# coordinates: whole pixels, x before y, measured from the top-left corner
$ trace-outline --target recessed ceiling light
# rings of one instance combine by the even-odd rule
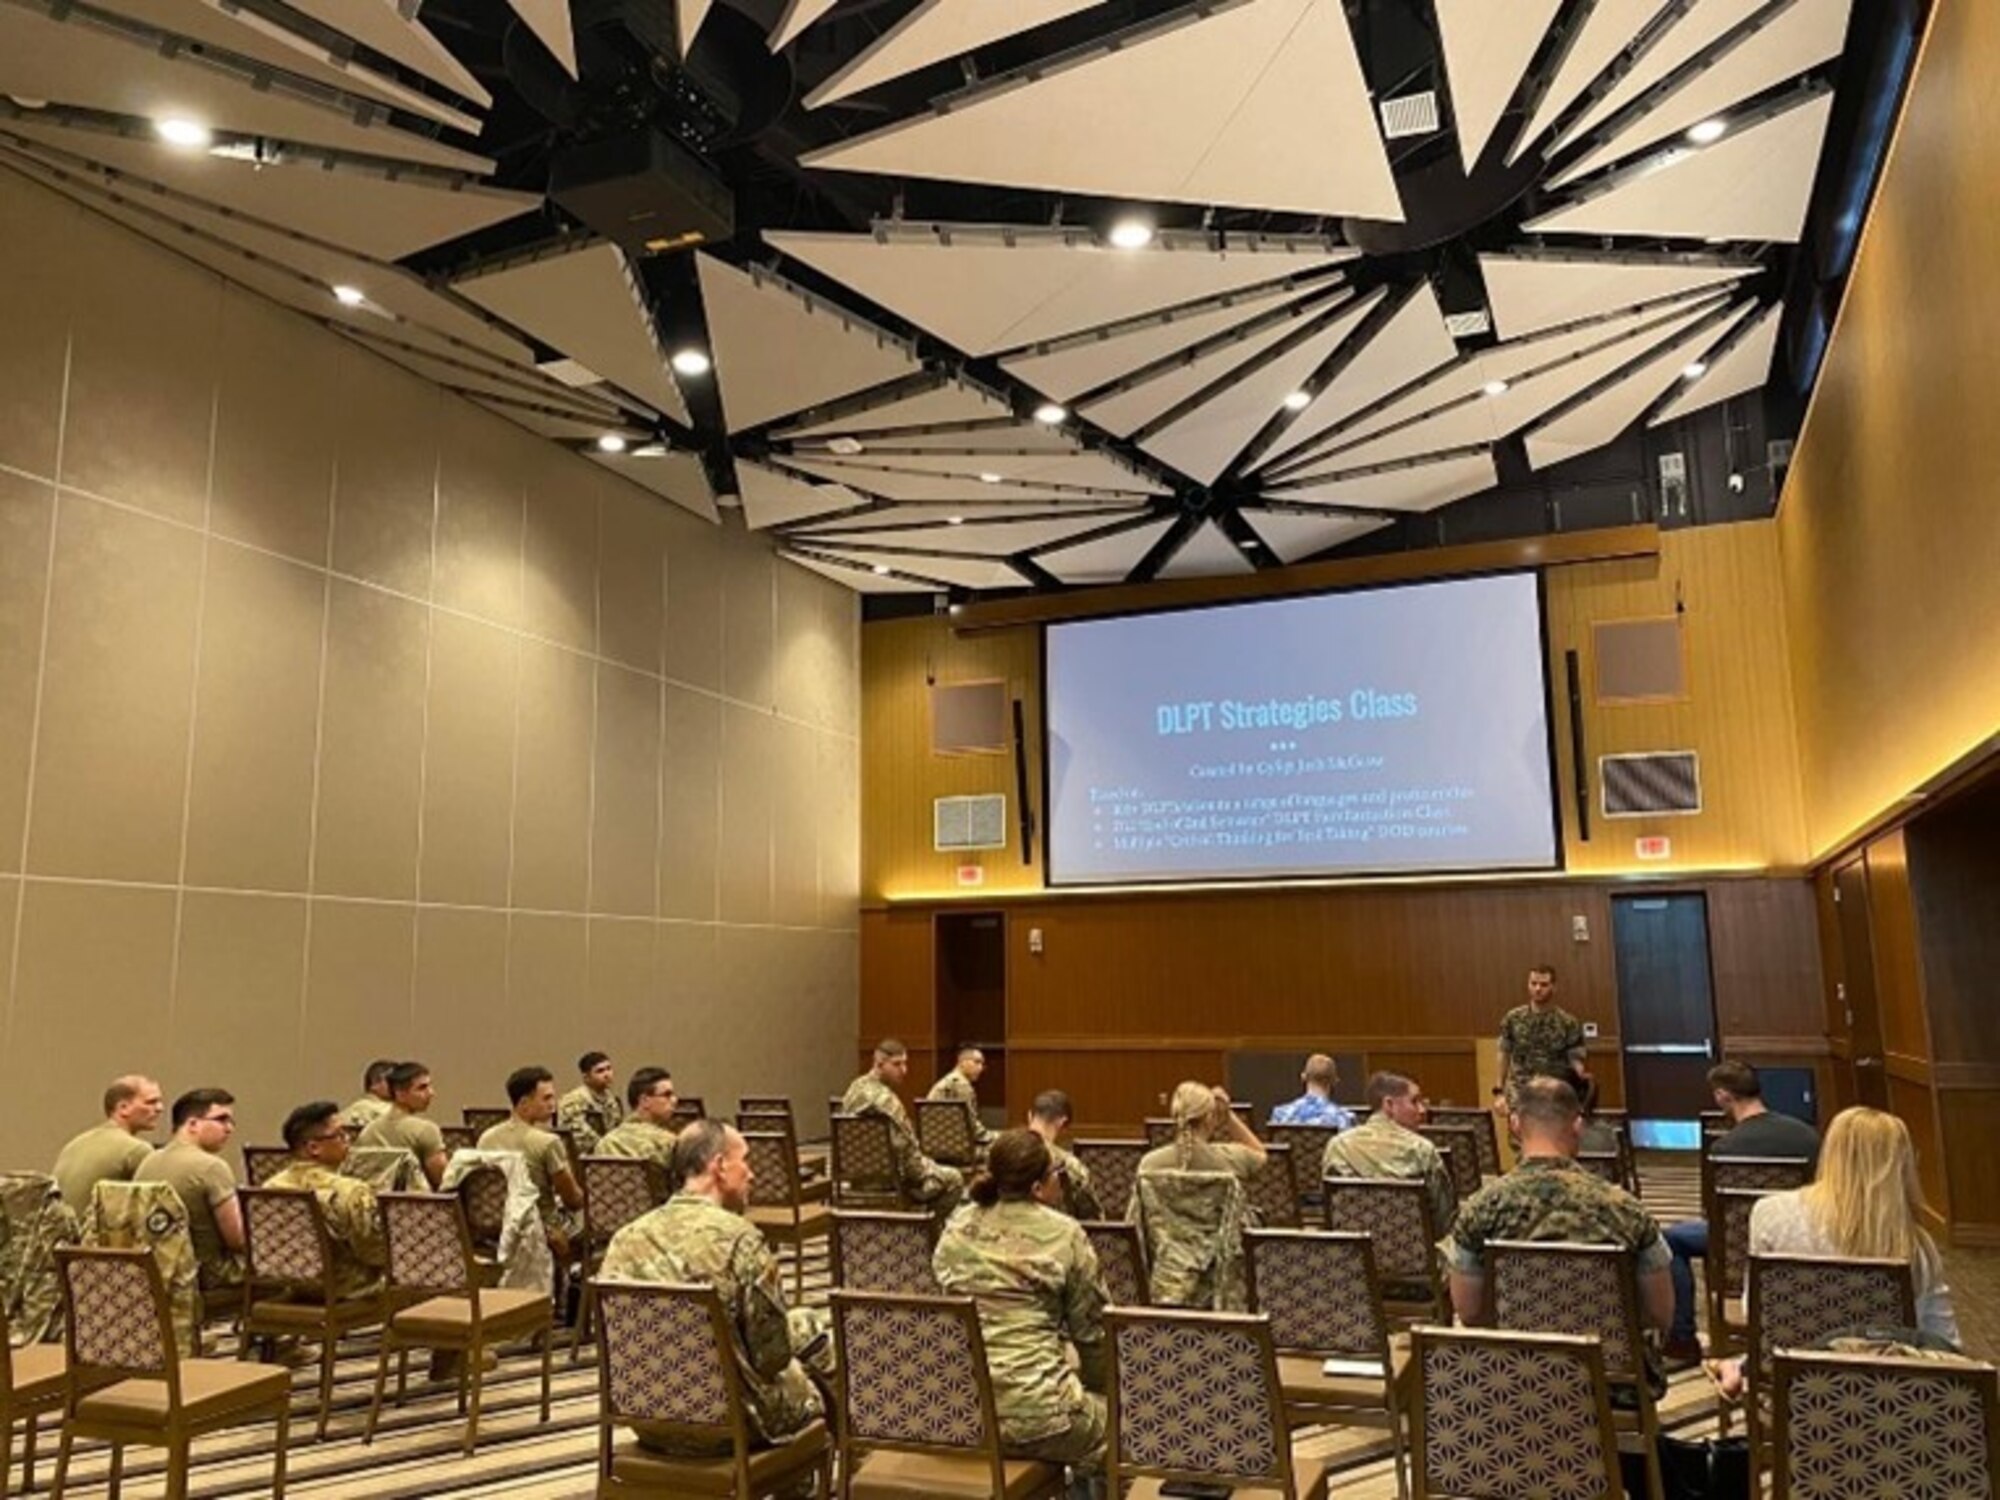
[[[629,456],[636,459],[656,459],[668,456],[671,450],[667,443],[658,441],[645,443],[629,450]],[[717,498],[718,504],[732,503],[735,497],[718,493]]]
[[[850,437],[835,437],[827,443],[828,450],[837,455],[849,457],[859,455],[865,451],[865,446],[860,440]]]
[[[1068,410],[1063,406],[1052,401],[1039,406],[1033,414],[1036,421],[1045,425],[1055,426],[1065,421],[1068,416]]]
[[[1143,248],[1152,242],[1155,232],[1153,225],[1144,219],[1136,217],[1127,217],[1116,222],[1109,232],[1110,243],[1117,248],[1128,249]]]
[[[964,516],[958,515],[952,515],[947,518],[947,524],[955,526],[963,525],[965,520]]]
[[[882,564],[876,564],[872,566],[872,572],[878,575],[887,575],[891,570],[888,565]]]
[[[1004,478],[1001,474],[990,471],[983,471],[978,476],[981,482],[989,484],[1000,484]]]
[[[1686,130],[1686,139],[1696,145],[1707,145],[1721,138],[1728,130],[1727,122],[1719,118],[1712,118],[1698,123]]]
[[[1487,382],[1482,387],[1483,393],[1489,397],[1497,397],[1504,394],[1510,389],[1509,382],[1503,379],[1495,379]]]
[[[365,295],[360,289],[350,285],[341,284],[331,287],[332,294],[338,302],[347,307],[360,307],[366,300]]]
[[[1302,411],[1310,405],[1312,398],[1306,391],[1296,389],[1284,398],[1283,405],[1286,410],[1294,413]]]
[[[709,356],[699,348],[687,347],[676,351],[671,357],[670,363],[675,373],[689,377],[697,377],[707,374],[713,366]]]
[[[621,435],[614,433],[608,433],[599,437],[596,441],[596,446],[599,451],[610,454],[619,454],[625,452],[627,445],[626,439]]]
[[[190,150],[205,149],[213,143],[213,134],[209,127],[197,120],[177,116],[164,118],[156,122],[155,129],[160,138],[169,145]]]
[[[1708,367],[1705,362],[1697,360],[1686,365],[1681,372],[1681,377],[1686,381],[1693,381],[1698,379],[1706,373]]]

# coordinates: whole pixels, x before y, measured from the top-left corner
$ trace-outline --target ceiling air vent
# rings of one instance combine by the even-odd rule
[[[1440,118],[1436,93],[1431,90],[1382,101],[1380,111],[1384,137],[1391,140],[1435,133],[1440,129]]]
[[[1004,794],[936,798],[934,805],[934,845],[938,851],[1000,848],[1006,845],[1006,798]]]
[[[1463,339],[1483,335],[1491,331],[1491,320],[1488,312],[1484,308],[1447,314],[1445,318],[1446,328],[1454,339]]]
[[[1665,752],[1657,753],[1601,756],[1598,763],[1603,815],[1608,818],[1698,814],[1702,809],[1696,752]]]

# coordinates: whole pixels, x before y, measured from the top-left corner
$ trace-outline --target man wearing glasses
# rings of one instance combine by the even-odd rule
[[[272,1189],[313,1192],[319,1199],[334,1254],[328,1272],[335,1296],[342,1299],[368,1295],[378,1290],[387,1255],[374,1190],[360,1179],[338,1175],[350,1149],[339,1106],[332,1101],[318,1101],[295,1108],[284,1122],[283,1137],[294,1159],[265,1185]]]
[[[599,1139],[595,1154],[645,1160],[656,1164],[665,1172],[670,1168],[677,1137],[671,1126],[677,1097],[671,1077],[664,1069],[645,1066],[632,1074],[626,1091],[630,1110],[622,1122]]]
[[[220,1154],[235,1133],[234,1096],[221,1088],[199,1088],[183,1094],[172,1104],[172,1141],[143,1161],[134,1174],[134,1182],[163,1182],[174,1188],[186,1208],[203,1291],[241,1285],[245,1238],[234,1173]]]

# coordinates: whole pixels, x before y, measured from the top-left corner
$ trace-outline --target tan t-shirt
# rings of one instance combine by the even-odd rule
[[[188,1142],[177,1139],[149,1156],[137,1169],[132,1180],[139,1182],[157,1181],[171,1185],[183,1201],[189,1215],[190,1234],[199,1264],[205,1268],[228,1265],[235,1255],[223,1242],[213,1212],[233,1198],[238,1187],[231,1168],[221,1157]]]
[[[52,1171],[66,1204],[80,1215],[88,1210],[94,1185],[100,1181],[129,1181],[141,1163],[154,1153],[151,1144],[108,1120],[75,1136],[61,1149]]]
[[[567,1151],[559,1137],[548,1131],[528,1124],[517,1118],[510,1119],[483,1132],[478,1141],[478,1149],[485,1151],[512,1151],[522,1155],[530,1179],[537,1190],[544,1220],[553,1219],[557,1208],[552,1183],[556,1173],[570,1170]]]
[[[388,1112],[367,1126],[356,1141],[359,1147],[402,1149],[413,1153],[421,1164],[446,1151],[441,1129],[425,1116],[410,1113],[399,1106],[392,1106]]]

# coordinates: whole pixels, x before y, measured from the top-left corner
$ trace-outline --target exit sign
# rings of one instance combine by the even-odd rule
[[[982,866],[974,864],[967,864],[958,866],[956,872],[957,884],[963,888],[983,886],[984,870]]]
[[[1641,837],[1635,841],[1635,851],[1637,858],[1643,861],[1663,861],[1671,858],[1671,842],[1669,836],[1657,836]]]

